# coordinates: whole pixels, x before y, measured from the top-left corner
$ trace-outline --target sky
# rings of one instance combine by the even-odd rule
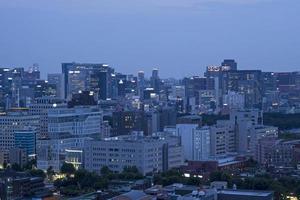
[[[0,67],[28,67],[37,62],[43,74],[61,72],[61,62],[77,62],[108,63],[119,72],[135,74],[140,70],[145,71],[146,76],[150,76],[152,68],[157,67],[162,78],[173,77],[180,78],[193,75],[202,75],[207,65],[219,65],[225,58],[237,60],[239,69],[260,69],[264,71],[300,71],[300,0],[295,0],[0,0]]]

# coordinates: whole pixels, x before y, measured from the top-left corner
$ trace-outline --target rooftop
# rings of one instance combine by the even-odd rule
[[[271,191],[266,191],[250,190],[223,190],[219,191],[219,194],[223,194],[238,195],[249,196],[266,197],[273,194],[273,192]]]

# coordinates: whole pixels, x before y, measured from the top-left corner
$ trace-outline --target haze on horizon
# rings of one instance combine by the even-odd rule
[[[38,62],[42,73],[61,72],[61,62],[79,62],[108,63],[119,72],[136,74],[140,70],[144,70],[149,77],[152,67],[159,67],[161,77],[179,77],[202,74],[208,64],[219,65],[224,58],[235,58],[240,69],[261,69],[265,71],[295,71],[300,70],[300,0],[294,0],[0,0],[0,67],[27,67]]]

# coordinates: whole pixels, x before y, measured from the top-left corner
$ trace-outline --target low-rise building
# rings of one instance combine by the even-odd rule
[[[99,173],[102,167],[107,166],[113,171],[118,172],[122,172],[125,167],[132,166],[136,166],[139,171],[144,175],[150,172],[160,172],[171,168],[180,167],[183,163],[182,151],[177,138],[144,137],[142,136],[121,136],[117,137],[107,138],[103,140],[90,140],[86,142],[84,150],[84,157],[85,169]]]
[[[285,167],[289,167],[293,166],[300,161],[296,159],[298,158],[295,149],[296,146],[300,144],[300,140],[284,141],[284,140],[275,137],[271,138],[264,138],[260,139],[256,147],[256,151],[255,158],[258,163],[265,166]]]
[[[218,200],[273,200],[274,198],[274,192],[270,191],[264,191],[246,190],[220,190],[218,193]]]

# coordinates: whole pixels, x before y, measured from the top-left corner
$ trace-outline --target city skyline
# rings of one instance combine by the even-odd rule
[[[149,75],[153,67],[159,67],[161,77],[166,78],[171,76],[177,78],[204,73],[206,65],[219,65],[222,58],[231,58],[237,61],[240,69],[260,69],[264,71],[297,71],[299,67],[299,36],[300,29],[297,23],[299,17],[297,13],[300,7],[300,3],[295,0],[284,2],[280,0],[260,0],[250,1],[236,0],[224,1],[220,0],[180,1],[142,1],[130,0],[125,3],[118,0],[112,1],[97,1],[93,0],[86,3],[77,0],[71,1],[45,1],[41,2],[34,0],[24,1],[18,0],[14,1],[3,1],[0,6],[0,23],[2,27],[0,42],[1,46],[0,53],[2,67],[26,67],[38,62],[44,78],[46,73],[60,72],[60,63],[65,62],[77,62],[108,63],[119,72],[136,74],[139,70],[144,70]]]
[[[300,200],[300,49],[300,0],[74,0],[0,0],[0,200],[21,199],[82,199],[135,200],[139,199],[216,200]]]

